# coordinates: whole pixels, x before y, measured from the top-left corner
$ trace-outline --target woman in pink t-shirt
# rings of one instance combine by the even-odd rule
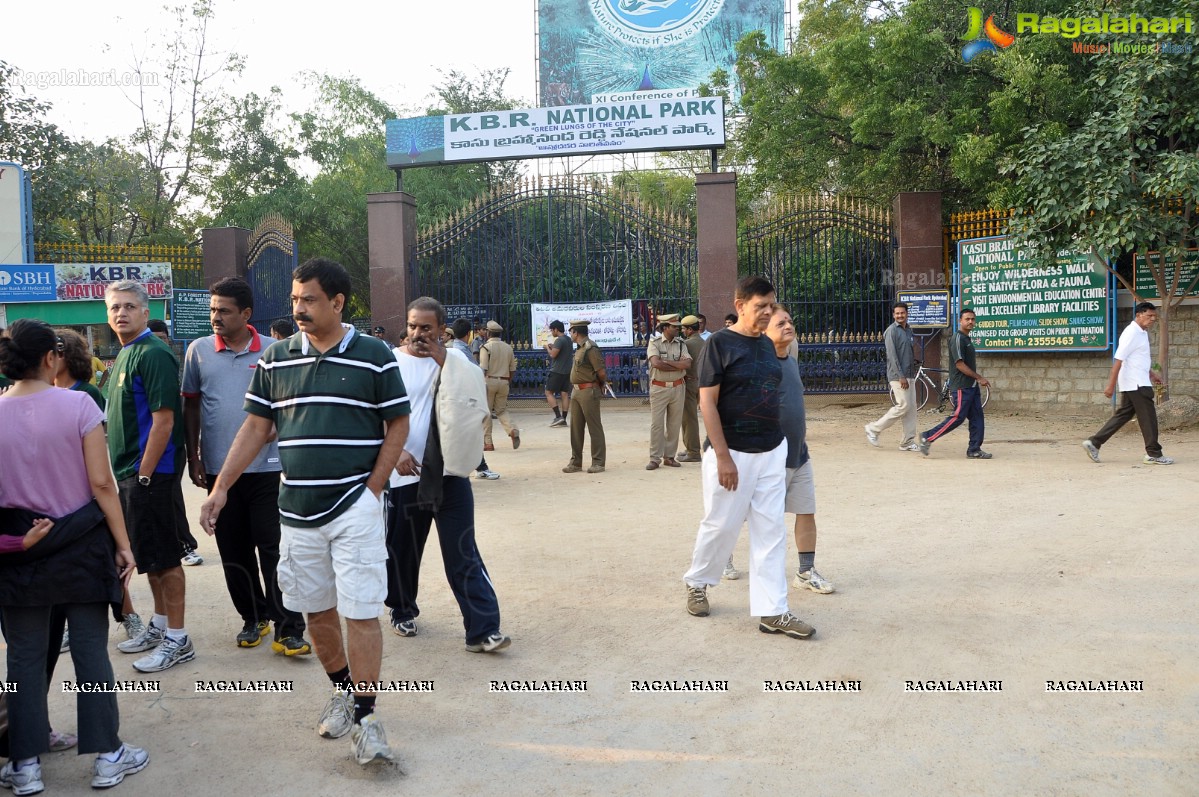
[[[0,340],[0,371],[15,383],[0,399],[0,427],[11,442],[0,461],[0,520],[7,531],[37,529],[41,518],[54,518],[54,527],[29,550],[0,556],[0,605],[8,647],[8,677],[22,686],[8,696],[10,760],[0,770],[0,785],[25,795],[43,790],[39,754],[48,750],[50,734],[45,693],[51,614],[57,608],[64,613],[71,627],[71,653],[78,685],[79,753],[97,753],[91,786],[106,789],[148,765],[147,752],[120,742],[116,694],[98,689],[115,682],[107,648],[109,604],[121,601],[121,586],[132,574],[134,562],[109,460],[100,409],[88,394],[53,387],[63,349],[62,340],[43,321],[23,319],[14,322]]]

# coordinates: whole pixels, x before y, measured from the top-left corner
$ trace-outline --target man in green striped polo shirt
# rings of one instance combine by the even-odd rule
[[[300,333],[267,349],[258,364],[246,395],[246,416],[201,513],[201,526],[211,535],[229,489],[276,431],[283,475],[279,495],[281,530],[278,582],[287,608],[306,613],[315,649],[334,687],[318,724],[319,735],[335,739],[352,731],[353,751],[360,764],[394,760],[381,724],[373,714],[381,664],[382,642],[378,613],[386,594],[386,551],[382,496],[407,438],[409,405],[396,360],[385,343],[340,322],[352,286],[344,267],[317,257],[294,270],[291,302]],[[339,614],[347,620],[344,642]]]

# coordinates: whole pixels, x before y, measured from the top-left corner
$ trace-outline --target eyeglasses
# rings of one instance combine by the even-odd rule
[[[65,353],[65,343],[61,337],[56,336],[56,341],[55,350],[57,354],[62,355]]]

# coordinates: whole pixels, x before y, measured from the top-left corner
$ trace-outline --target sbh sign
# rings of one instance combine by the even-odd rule
[[[173,286],[170,263],[102,264],[67,263],[63,264],[0,264],[0,303],[23,303],[63,301],[103,300],[105,291],[110,284],[130,279],[142,285],[151,299],[169,299]]]

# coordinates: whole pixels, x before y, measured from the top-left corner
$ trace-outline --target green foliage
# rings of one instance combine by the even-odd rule
[[[1088,74],[1082,88],[1094,103],[1090,112],[1071,125],[1036,124],[1022,131],[1026,141],[1005,163],[1005,170],[1012,178],[1011,203],[1022,210],[1011,223],[1018,240],[1042,257],[1067,246],[1092,251],[1102,260],[1135,252],[1160,251],[1165,255],[1152,270],[1161,297],[1175,297],[1162,303],[1158,355],[1164,371],[1168,370],[1169,309],[1182,299],[1174,294],[1182,287],[1168,281],[1167,268],[1181,261],[1184,249],[1195,246],[1199,203],[1199,82],[1199,50],[1186,53],[1151,52],[1132,56],[1088,55]],[[1198,16],[1199,4],[1189,0],[1150,4],[1141,0],[1125,0],[1112,13],[1152,16]],[[1128,37],[1095,37],[1100,41]],[[1127,289],[1134,287],[1121,277]]]
[[[754,166],[746,184],[752,193],[812,191],[850,193],[887,204],[898,191],[941,190],[948,209],[978,208],[1002,195],[1005,181],[995,168],[996,160],[1020,143],[1021,131],[1035,120],[1048,124],[1065,124],[1086,107],[1087,98],[1075,90],[1081,75],[1079,63],[1054,37],[1025,36],[999,56],[987,55],[963,64],[960,39],[966,25],[963,5],[947,0],[914,0],[897,10],[861,2],[806,0],[800,3],[798,34],[791,56],[771,50],[762,34],[750,34],[737,45],[736,79],[742,87],[740,107],[746,121],[733,132],[737,160]],[[1034,5],[1018,1],[1009,5],[1008,20],[1020,10],[1051,14],[1061,2],[1046,0]]]

